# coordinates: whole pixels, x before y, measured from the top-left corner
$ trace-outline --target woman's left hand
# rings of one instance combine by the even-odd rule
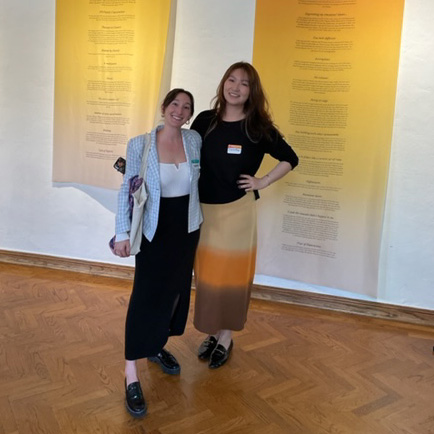
[[[244,189],[246,192],[254,190],[259,190],[263,189],[269,185],[269,183],[267,179],[267,175],[261,178],[257,178],[253,176],[242,174],[237,182],[240,189]]]

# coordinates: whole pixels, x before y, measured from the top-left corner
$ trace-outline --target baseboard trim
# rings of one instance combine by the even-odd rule
[[[0,250],[0,262],[22,265],[26,265],[68,271],[82,273],[107,277],[111,277],[123,279],[132,279],[134,275],[134,266],[109,264],[78,259],[53,256],[32,253]]]
[[[277,302],[282,302],[307,307],[334,311],[379,319],[396,321],[400,322],[434,327],[434,311],[426,309],[389,304],[378,302],[356,299],[291,289],[270,288],[257,285],[254,285],[252,297]]]
[[[284,289],[259,285],[254,285],[251,293],[253,298],[314,308],[381,319],[434,327],[434,310],[415,308],[349,298],[289,289]],[[0,262],[22,265],[33,266],[115,278],[132,280],[134,275],[134,267],[95,262],[69,258],[14,251],[0,250]]]

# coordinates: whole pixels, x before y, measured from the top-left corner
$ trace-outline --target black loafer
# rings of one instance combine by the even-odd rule
[[[140,382],[133,382],[127,386],[125,380],[126,402],[126,407],[128,411],[133,417],[138,418],[145,416],[147,409],[146,403],[143,395],[141,387]]]
[[[219,344],[216,347],[212,353],[210,359],[209,363],[209,367],[210,369],[214,369],[218,368],[224,364],[226,363],[232,350],[233,345],[233,341],[231,340],[228,350],[223,345]]]
[[[202,360],[208,360],[213,352],[217,345],[217,339],[213,336],[208,336],[202,343],[199,348],[198,353],[198,358]]]
[[[168,351],[163,348],[157,356],[148,358],[149,361],[159,364],[163,371],[168,374],[175,375],[180,374],[180,366],[178,362],[174,356]]]

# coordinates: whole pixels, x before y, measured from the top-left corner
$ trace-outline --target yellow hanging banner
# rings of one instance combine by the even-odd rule
[[[118,156],[124,156],[128,138],[149,130],[153,127],[160,96],[170,17],[170,0],[67,0],[56,0],[56,13],[55,86],[53,156],[53,181],[78,183],[110,188],[119,188],[122,176],[114,171],[113,164]]]
[[[404,0],[257,0],[253,63],[258,70],[268,95],[276,123],[300,157],[300,164],[294,172],[262,195],[259,205],[259,251],[256,273],[352,291],[375,296],[377,291],[379,252],[392,132]],[[261,170],[268,171],[274,163],[268,158]]]

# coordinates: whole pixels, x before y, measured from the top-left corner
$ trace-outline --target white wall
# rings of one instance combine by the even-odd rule
[[[394,303],[434,308],[434,141],[433,137],[434,117],[434,56],[434,28],[432,20],[434,16],[434,3],[430,0],[407,1],[405,7],[394,128],[381,256],[381,269],[379,297]]]
[[[53,111],[55,0],[21,1],[0,0],[0,148],[3,163],[0,172],[0,249],[37,253],[109,263],[132,264],[132,259],[122,260],[111,255],[106,243],[113,233],[116,192],[92,187],[75,185],[55,185],[51,182]],[[408,1],[405,11],[394,133],[381,256],[381,273],[378,301],[434,309],[434,266],[434,172],[431,167],[434,157],[431,128],[434,106],[432,78],[434,74],[433,44],[434,32],[430,19],[434,14],[434,3],[430,0]],[[228,65],[238,60],[251,60],[255,0],[179,0],[172,84],[192,90],[197,98],[197,112],[207,108],[222,74]],[[255,282],[272,285],[359,298],[367,298],[353,293],[258,275]]]

